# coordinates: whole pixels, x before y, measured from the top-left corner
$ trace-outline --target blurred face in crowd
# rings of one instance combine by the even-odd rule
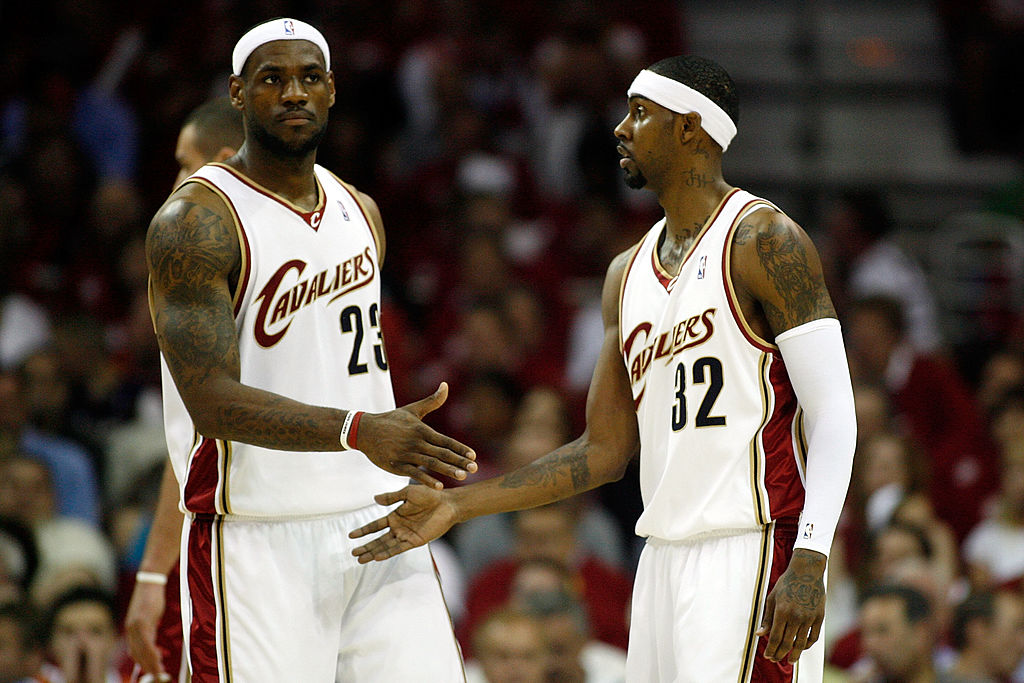
[[[209,161],[200,148],[196,124],[188,124],[180,130],[175,152],[175,159],[179,165],[179,172],[174,182],[175,187]]]
[[[67,605],[57,614],[50,637],[50,647],[53,656],[69,679],[76,670],[84,680],[94,680],[112,664],[118,646],[116,626],[113,617],[105,605],[94,602],[79,602]]]
[[[885,596],[871,598],[866,601],[861,610],[861,641],[865,654],[871,658],[881,672],[891,680],[907,680],[922,667],[922,659],[930,657],[930,648],[927,624],[922,623],[913,624],[908,621],[903,601],[897,597]]]
[[[568,567],[575,552],[576,544],[574,519],[567,509],[557,506],[549,506],[520,511],[516,518],[516,533],[518,554],[521,559],[534,558],[544,558],[552,560],[563,566]]]
[[[543,683],[546,657],[545,645],[540,625],[537,621],[523,615],[507,618],[494,618],[484,623],[476,641],[476,657],[484,671],[488,683]]]
[[[1024,604],[1018,596],[1010,593],[1000,593],[995,596],[993,619],[982,642],[985,648],[990,671],[996,675],[1008,676],[1014,672],[1024,656]]]
[[[551,683],[585,683],[585,673],[581,661],[581,652],[586,640],[586,634],[582,632],[571,614],[556,614],[543,618],[543,629],[548,652],[547,671],[547,680]]]
[[[31,525],[53,518],[55,511],[54,493],[50,475],[45,465],[26,457],[17,457],[0,464],[0,513],[13,517]]]
[[[16,683],[27,677],[36,671],[42,662],[39,653],[30,648],[24,633],[21,628],[13,619],[6,617],[0,617],[0,683]]]

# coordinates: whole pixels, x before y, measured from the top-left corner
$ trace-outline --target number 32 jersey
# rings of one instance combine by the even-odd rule
[[[759,209],[777,210],[772,204],[736,188],[722,202],[702,229],[674,278],[658,262],[658,242],[665,228],[665,219],[655,224],[635,249],[624,275],[620,299],[620,341],[636,409],[641,440],[640,481],[644,510],[636,525],[636,534],[675,542],[706,534],[760,528],[778,518],[797,518],[803,506],[803,470],[805,454],[800,411],[778,347],[756,336],[743,319],[730,279],[730,251],[734,232],[744,217]]]
[[[380,329],[380,281],[377,238],[354,191],[320,166],[314,167],[320,200],[314,210],[307,212],[223,164],[209,164],[185,181],[201,184],[220,196],[234,217],[243,262],[234,298],[242,383],[312,405],[377,412],[394,409],[395,402]],[[163,362],[165,427],[169,451],[181,489],[183,506],[190,512],[270,518],[331,514],[372,504],[373,493],[402,487],[407,480],[377,468],[360,451],[316,452],[286,452],[208,438],[197,433]]]

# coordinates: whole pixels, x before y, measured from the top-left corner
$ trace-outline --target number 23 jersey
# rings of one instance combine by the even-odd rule
[[[757,210],[777,210],[772,204],[736,188],[725,197],[699,233],[675,278],[665,271],[658,258],[658,242],[665,228],[665,219],[658,222],[638,244],[625,271],[620,298],[620,342],[636,409],[641,441],[640,482],[644,510],[636,525],[636,534],[675,542],[710,533],[757,529],[780,517],[798,518],[803,505],[803,470],[805,455],[800,411],[778,347],[756,336],[746,324],[732,290],[729,261],[733,235],[742,218]]]
[[[380,278],[376,237],[354,191],[319,165],[314,168],[320,200],[308,213],[223,164],[209,164],[185,181],[200,183],[220,196],[234,216],[243,261],[234,299],[242,383],[312,405],[377,412],[394,409],[395,403],[380,327]],[[372,494],[403,486],[407,480],[375,467],[361,451],[324,452],[285,452],[197,435],[164,364],[165,424],[171,460],[180,484],[184,506],[190,512],[273,518],[330,514],[372,505]]]

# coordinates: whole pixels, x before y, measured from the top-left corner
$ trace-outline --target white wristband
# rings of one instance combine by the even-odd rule
[[[136,583],[144,583],[162,585],[166,585],[168,581],[167,575],[154,572],[140,571],[137,572],[135,577]]]
[[[352,450],[356,448],[356,436],[359,423],[364,411],[353,410],[349,410],[344,421],[340,432],[339,439],[343,450]]]

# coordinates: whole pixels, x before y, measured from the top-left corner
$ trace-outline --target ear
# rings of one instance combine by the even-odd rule
[[[235,155],[238,151],[235,148],[227,146],[222,146],[217,152],[212,160],[213,161],[218,162],[223,161]]]
[[[244,108],[244,82],[242,78],[238,76],[232,75],[229,78],[229,96],[232,104],[235,108],[240,110]]]
[[[333,107],[336,98],[336,94],[335,81],[333,71],[328,71],[327,76],[328,86],[330,95],[329,98],[329,107]]]
[[[677,115],[677,133],[681,142],[684,144],[688,143],[698,135],[701,129],[701,122],[702,118],[700,114],[695,112],[690,112]]]

